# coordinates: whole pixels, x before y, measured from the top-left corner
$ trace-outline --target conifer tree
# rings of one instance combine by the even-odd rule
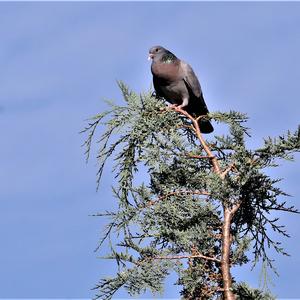
[[[289,236],[284,227],[273,213],[277,211],[299,213],[296,208],[288,205],[283,198],[288,195],[277,186],[279,179],[272,178],[265,173],[267,169],[277,167],[280,159],[291,160],[294,153],[300,151],[300,129],[275,138],[266,138],[259,149],[247,149],[244,136],[249,136],[246,126],[247,115],[235,111],[210,113],[207,117],[226,126],[228,133],[220,136],[202,135],[197,120],[182,109],[168,108],[163,100],[155,98],[151,92],[138,94],[129,89],[124,83],[118,82],[126,104],[122,106],[109,103],[110,109],[91,118],[84,132],[88,135],[85,142],[87,159],[94,141],[99,142],[97,183],[99,184],[106,161],[112,158],[117,184],[111,190],[118,204],[118,211],[108,211],[97,214],[109,219],[99,247],[108,239],[112,242],[106,258],[115,260],[119,269],[114,277],[101,279],[95,288],[96,298],[111,299],[117,290],[124,287],[132,297],[149,290],[156,294],[162,292],[165,278],[174,271],[179,275],[176,284],[182,286],[181,295],[183,299],[274,299],[270,294],[254,289],[232,277],[231,272],[232,267],[249,263],[251,258],[254,265],[260,260],[268,267],[273,268],[273,260],[269,253],[269,248],[275,249],[278,253],[287,254],[279,242],[271,237],[272,231],[284,236]],[[146,169],[147,173],[142,183],[137,180]]]

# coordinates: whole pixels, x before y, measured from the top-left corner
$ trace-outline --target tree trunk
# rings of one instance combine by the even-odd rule
[[[231,290],[232,285],[232,281],[230,271],[230,256],[231,236],[230,232],[232,215],[228,208],[224,208],[224,222],[222,228],[222,247],[221,268],[223,281],[224,295],[224,300],[235,300],[235,296]]]

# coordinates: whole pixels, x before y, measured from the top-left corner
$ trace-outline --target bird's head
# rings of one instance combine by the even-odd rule
[[[149,53],[148,60],[153,59],[156,57],[160,57],[167,52],[167,50],[161,46],[154,46],[150,48]]]

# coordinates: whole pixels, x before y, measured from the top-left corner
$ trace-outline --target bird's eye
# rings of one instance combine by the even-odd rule
[[[157,53],[159,49],[157,48],[155,50]]]

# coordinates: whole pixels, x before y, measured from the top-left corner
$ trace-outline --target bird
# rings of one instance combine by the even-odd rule
[[[192,68],[189,64],[178,58],[173,53],[161,46],[154,46],[150,48],[148,59],[152,59],[151,70],[153,77],[153,83],[156,97],[163,98],[171,104],[171,107],[176,107],[184,110],[194,117],[198,117],[202,115],[207,115],[209,112],[205,102],[200,84],[198,79]],[[214,129],[210,121],[206,119],[200,118],[198,122],[201,133],[211,133]]]

